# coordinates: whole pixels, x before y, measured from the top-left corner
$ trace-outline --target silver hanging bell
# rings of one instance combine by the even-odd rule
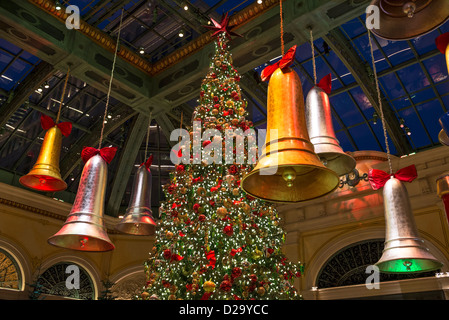
[[[116,230],[117,230],[123,233],[135,235],[149,235],[154,234],[156,223],[152,215],[151,206],[152,175],[148,164],[142,164],[137,170],[133,185],[130,203],[123,218],[120,223],[116,225]]]
[[[436,270],[444,266],[429,251],[424,242],[419,236],[411,207],[407,190],[404,184],[397,178],[391,177],[385,184],[383,191],[384,205],[386,225],[386,237],[385,244],[382,256],[376,265],[382,273],[418,273]]]
[[[82,251],[97,252],[109,251],[115,248],[108,236],[104,223],[104,205],[107,180],[107,162],[98,154],[93,156],[85,163],[74,203],[66,221],[60,231],[48,239],[48,243],[55,246],[70,249]]]
[[[331,107],[328,95],[321,87],[314,86],[309,92],[306,98],[306,116],[307,128],[310,140],[314,147],[315,153],[318,155],[325,166],[336,173],[340,176],[350,173],[356,166],[356,160],[351,156],[343,151],[335,135],[334,129],[332,124]]]

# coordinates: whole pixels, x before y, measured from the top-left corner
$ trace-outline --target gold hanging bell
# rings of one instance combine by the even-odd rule
[[[385,183],[383,191],[384,205],[386,225],[386,238],[383,253],[379,261],[375,264],[382,273],[419,273],[436,270],[444,266],[429,251],[424,242],[419,236],[410,203],[406,187],[399,179],[392,177]]]
[[[371,32],[382,38],[390,40],[406,40],[419,37],[437,28],[449,19],[449,6],[446,0],[374,0],[370,3],[379,9],[379,19],[378,23],[379,29],[373,28]]]
[[[53,126],[46,132],[40,151],[38,158],[32,169],[27,175],[23,176],[19,179],[20,183],[25,186],[40,191],[49,192],[53,192],[65,190],[67,188],[67,184],[62,178],[60,174],[59,164],[62,141],[62,134],[58,126]]]
[[[310,142],[306,126],[304,107],[304,100],[301,82],[296,72],[287,66],[275,68],[269,77],[267,112],[267,133],[262,152],[254,169],[243,178],[241,185],[245,192],[254,197],[272,202],[291,203],[309,200],[323,196],[335,190],[339,183],[339,177],[335,172],[325,167],[315,152],[312,143]],[[277,135],[272,136],[271,130],[277,130]]]
[[[131,195],[131,199],[125,215],[118,225],[117,223],[116,229],[120,232],[135,235],[149,235],[154,234],[156,223],[152,215],[151,206],[152,175],[148,163],[143,163],[137,170]]]
[[[115,248],[108,236],[104,223],[104,205],[107,177],[107,163],[99,153],[89,158],[85,164],[82,173],[76,197],[71,210],[62,228],[54,235],[48,239],[48,243],[55,246],[74,250],[92,252],[100,252],[113,250]]]
[[[324,165],[335,172],[340,176],[350,173],[356,167],[356,160],[350,155],[344,152],[336,138],[332,122],[330,101],[328,96],[324,89],[318,86],[314,86],[309,92],[306,99],[306,119],[308,132],[310,140],[314,147],[315,152],[320,158]]]

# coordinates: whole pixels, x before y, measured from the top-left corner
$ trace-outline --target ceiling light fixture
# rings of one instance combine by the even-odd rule
[[[38,92],[42,92],[43,91],[42,87],[40,87],[37,89]]]
[[[262,4],[262,0],[257,0],[258,5],[259,4]]]
[[[184,5],[184,10],[188,11],[187,10],[189,9],[188,5]]]
[[[60,2],[61,1],[56,0],[55,3],[55,9],[59,11],[60,10],[62,9]]]
[[[411,132],[409,128],[407,127],[405,127],[405,131],[408,136],[412,135],[411,134]]]
[[[143,47],[142,47],[139,48],[139,52],[142,56],[145,52]]]
[[[45,82],[44,84],[44,88],[47,89],[50,87],[48,83],[49,82]]]
[[[400,119],[400,127],[403,128],[405,127],[405,120],[401,118]]]
[[[184,31],[182,30],[180,30],[178,36],[180,37],[184,37]]]

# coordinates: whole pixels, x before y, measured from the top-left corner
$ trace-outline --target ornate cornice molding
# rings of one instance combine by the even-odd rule
[[[120,46],[117,55],[125,61],[152,76],[161,72],[178,63],[190,55],[198,51],[214,40],[211,37],[212,32],[207,32],[153,64],[144,59],[140,56],[124,46]],[[229,26],[235,29],[241,27],[253,19],[259,16],[265,12],[273,8],[279,4],[279,0],[263,0],[261,4],[255,3],[237,13],[230,18]],[[116,40],[100,30],[92,26],[80,18],[80,29],[77,30],[88,37],[93,41],[114,54],[116,46]],[[54,1],[50,0],[27,0],[31,3],[64,23],[69,15],[63,10],[56,10]]]
[[[53,218],[53,219],[60,220],[65,222],[67,218],[67,216],[55,213],[50,211],[35,207],[21,203],[12,200],[1,198],[0,199],[0,205],[4,205],[22,210],[33,213],[43,216]],[[107,232],[113,234],[119,234],[119,232],[118,231],[107,228]]]

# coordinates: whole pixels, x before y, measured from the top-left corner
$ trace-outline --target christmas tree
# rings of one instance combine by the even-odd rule
[[[191,144],[189,149],[180,149],[177,156],[188,156],[191,162],[177,164],[171,176],[170,184],[163,186],[167,199],[160,206],[161,218],[156,229],[156,240],[148,258],[144,265],[147,281],[140,299],[180,300],[271,299],[301,299],[293,285],[295,278],[302,275],[302,264],[289,262],[281,250],[285,237],[277,212],[271,204],[247,195],[239,186],[242,177],[252,169],[251,160],[255,163],[254,153],[244,150],[245,162],[229,161],[229,152],[221,151],[220,160],[195,162],[197,155],[189,156],[193,148]],[[241,128],[243,132],[254,127],[252,122],[247,120],[246,100],[242,97],[239,85],[240,76],[232,64],[232,58],[227,45],[231,35],[237,35],[227,29],[227,15],[220,24],[214,21],[215,52],[208,72],[201,86],[199,105],[195,108],[193,120],[202,125],[202,129],[215,129],[220,135],[207,139],[203,137],[201,145],[203,158],[211,143],[217,143],[225,149],[226,130]],[[242,142],[232,138],[232,156],[241,146]],[[198,133],[194,127],[189,129],[190,138]]]

